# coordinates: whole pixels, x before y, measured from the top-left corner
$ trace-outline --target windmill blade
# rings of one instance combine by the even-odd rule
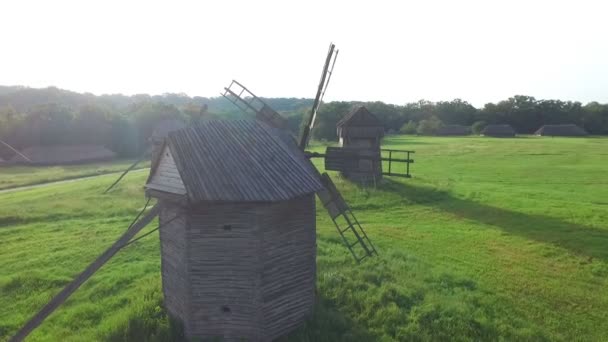
[[[0,139],[0,143],[1,143],[17,154],[23,158],[27,161],[31,163],[32,162],[29,158],[7,143],[1,140]]]
[[[64,302],[68,299],[71,294],[73,293],[97,271],[114,255],[130,241],[135,235],[155,218],[160,212],[162,207],[157,203],[153,208],[140,219],[131,225],[127,231],[110,247],[94,261],[81,273],[71,282],[66,286],[56,295],[13,336],[9,341],[12,342],[22,341],[24,339]]]
[[[308,144],[309,139],[316,117],[317,112],[330,80],[338,53],[338,50],[335,50],[335,45],[331,42],[328,52],[323,69],[316,96],[310,113],[308,118],[303,118],[305,123],[302,134],[300,138],[299,146],[301,150],[304,150]],[[331,71],[329,69],[331,63]]]
[[[258,120],[262,121],[274,128],[286,129],[288,127],[286,118],[284,118],[268,105],[243,85],[234,79],[229,86],[224,88],[224,92],[220,94],[227,99],[242,111],[246,113],[253,112]]]
[[[126,175],[128,173],[133,169],[149,155],[150,150],[146,150],[133,164],[131,164],[102,194],[106,194],[108,192],[118,184]]]
[[[318,197],[327,211],[343,241],[355,259],[358,263],[365,258],[377,255],[377,251],[353,212],[344,199],[327,173],[319,174],[319,176],[324,188],[317,193]]]

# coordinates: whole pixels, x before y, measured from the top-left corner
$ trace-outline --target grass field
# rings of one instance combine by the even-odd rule
[[[122,160],[118,161],[101,162],[97,163],[60,166],[30,167],[32,166],[6,166],[0,167],[0,190],[51,182],[99,175],[122,171],[129,167],[135,160]],[[138,164],[138,168],[149,167],[149,161]]]
[[[322,208],[318,207],[318,301],[313,319],[285,340],[293,341],[452,340],[606,341],[608,330],[608,138],[519,138],[515,139],[461,138],[430,138],[397,136],[387,138],[384,147],[416,150],[412,179],[390,178],[375,189],[362,189],[333,176],[381,255],[356,266]],[[100,194],[116,176],[112,175],[0,195],[0,340],[6,340],[19,326],[100,253],[124,230],[145,202],[142,191],[146,172],[131,175],[109,195]],[[158,237],[155,233],[120,252],[82,287],[30,337],[32,341],[148,340],[155,341],[179,340],[180,331],[163,312]]]

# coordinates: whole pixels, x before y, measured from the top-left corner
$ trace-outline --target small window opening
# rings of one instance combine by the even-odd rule
[[[232,227],[231,225],[227,224],[228,225],[224,225],[223,228],[225,230],[230,231]]]
[[[222,312],[225,313],[231,313],[231,309],[227,306],[222,306]]]

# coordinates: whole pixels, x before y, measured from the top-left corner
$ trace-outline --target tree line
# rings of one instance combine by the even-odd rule
[[[608,104],[601,104],[597,102],[591,102],[584,105],[579,102],[555,100],[538,100],[530,96],[517,95],[497,103],[488,103],[482,108],[476,108],[467,102],[460,99],[449,101],[432,102],[423,100],[403,105],[393,105],[380,102],[357,103],[365,106],[382,121],[387,132],[418,134],[434,134],[437,129],[444,125],[457,125],[472,126],[473,130],[479,130],[488,124],[510,124],[519,134],[532,134],[544,124],[576,124],[592,134],[599,135],[608,135]],[[339,119],[352,108],[353,102],[332,102],[326,104],[322,107],[318,116],[320,120],[315,132],[317,138],[330,140],[335,138],[335,125]]]
[[[167,94],[152,96],[146,94],[127,96],[119,94],[98,96],[87,93],[82,94],[52,87],[42,89],[0,86],[0,139],[18,148],[40,145],[79,144],[98,144],[106,146],[125,158],[140,155],[146,148],[148,139],[157,123],[165,119],[178,119],[187,123],[204,119],[222,118],[231,119],[252,117],[243,113],[223,97],[190,97],[184,94]],[[386,104],[382,102],[334,102],[324,103],[319,111],[313,135],[316,139],[336,140],[336,122],[356,105],[364,105],[381,120],[387,132],[431,134],[443,125],[461,125],[472,126],[477,129],[487,124],[510,124],[521,134],[532,133],[544,124],[577,124],[592,134],[608,134],[608,104],[591,102],[584,105],[579,102],[552,100],[539,100],[529,96],[515,96],[497,103],[488,103],[482,108],[476,108],[467,102],[459,99],[437,102],[421,101],[399,105]],[[308,113],[312,104],[312,99],[284,98],[264,98],[265,102],[287,118],[291,130],[296,134],[301,128],[302,116]],[[0,158],[12,153],[0,147]]]

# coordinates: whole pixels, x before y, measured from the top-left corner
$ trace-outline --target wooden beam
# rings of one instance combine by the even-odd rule
[[[109,260],[114,255],[132,239],[135,235],[155,218],[161,212],[161,207],[158,203],[145,215],[138,221],[131,226],[120,238],[71,282],[66,286],[56,295],[17,332],[9,341],[12,342],[18,342],[22,341],[65,301],[85,282]]]
[[[6,146],[14,152],[25,159],[27,161],[31,163],[32,162],[29,158],[7,143],[1,140],[0,139],[0,143],[1,143]]]

